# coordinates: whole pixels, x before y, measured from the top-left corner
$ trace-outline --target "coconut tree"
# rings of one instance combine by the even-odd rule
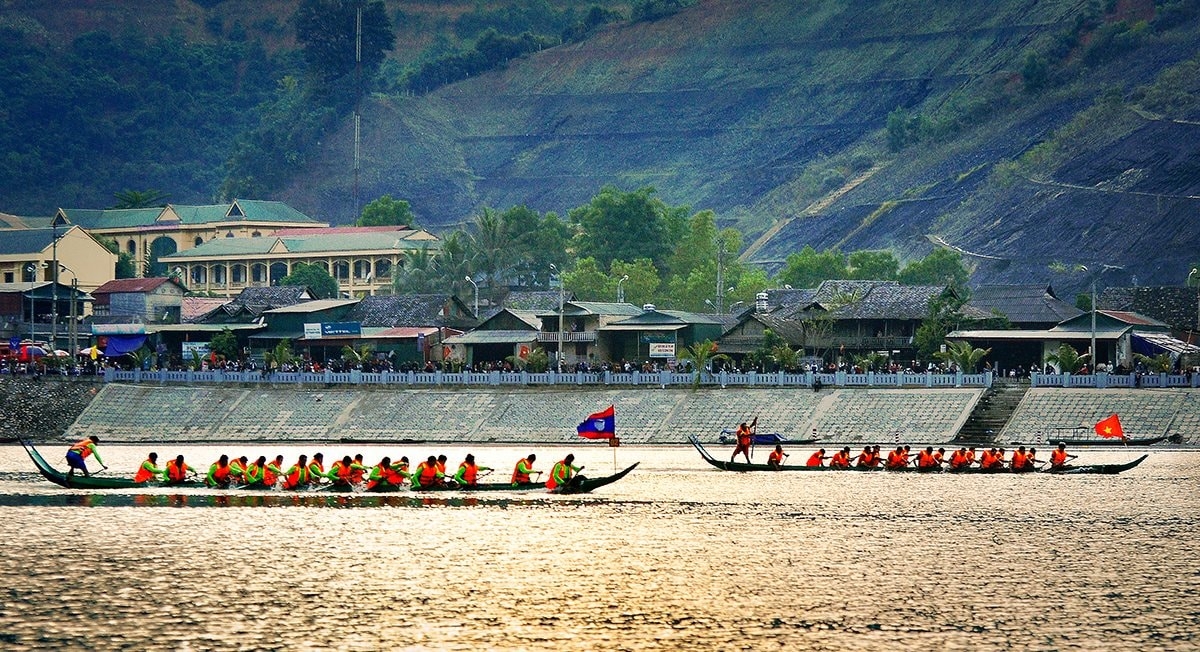
[[[1088,358],[1090,358],[1090,353],[1080,355],[1072,346],[1065,344],[1061,344],[1057,351],[1047,354],[1045,358],[1046,362],[1054,366],[1062,373],[1077,373],[1081,370]]]
[[[344,346],[341,351],[343,360],[353,365],[359,365],[368,360],[374,355],[374,348],[367,343],[356,348],[348,345]]]
[[[292,350],[290,340],[288,339],[282,339],[273,350],[264,353],[264,361],[268,369],[272,371],[278,370],[285,365],[294,362],[296,358]]]
[[[992,349],[981,349],[973,347],[969,342],[963,341],[947,342],[947,347],[945,351],[934,352],[934,357],[939,360],[952,363],[965,373],[974,373],[980,361],[990,353]]]
[[[677,357],[681,360],[690,360],[694,368],[693,388],[698,388],[701,382],[702,376],[709,379],[712,375],[711,365],[716,362],[728,362],[732,359],[725,354],[717,353],[717,345],[710,340],[698,342],[689,347],[683,346]]]

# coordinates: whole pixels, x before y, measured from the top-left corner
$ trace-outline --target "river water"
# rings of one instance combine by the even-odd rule
[[[628,478],[583,497],[535,494],[330,495],[177,490],[81,492],[62,489],[40,479],[20,446],[2,446],[0,464],[0,649],[193,650],[921,650],[934,649],[1085,650],[1200,650],[1200,497],[1200,452],[1156,451],[1140,466],[1119,476],[973,476],[844,473],[732,474],[708,468],[690,447],[618,448],[618,466],[642,462]],[[446,452],[455,468],[468,448],[393,449],[371,446],[195,446],[158,448],[161,457],[182,453],[205,468],[221,452],[294,456],[323,449],[328,459],[361,450],[368,460]],[[606,475],[615,467],[611,448],[586,444],[573,449],[588,475]],[[505,477],[525,449],[491,445],[468,450]],[[147,448],[105,445],[100,450],[111,469],[133,472]],[[1082,451],[1081,462],[1124,462],[1139,451]],[[567,449],[539,448],[537,468],[548,469]],[[46,457],[64,469],[59,448],[43,447]]]

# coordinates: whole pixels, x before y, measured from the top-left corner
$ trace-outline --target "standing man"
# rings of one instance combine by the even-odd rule
[[[752,443],[757,421],[756,416],[748,426],[746,422],[741,423],[736,430],[735,434],[737,442],[730,461],[734,462],[738,453],[743,453],[747,464],[751,463],[750,454],[750,447]]]
[[[90,474],[86,467],[85,459],[89,456],[94,454],[97,461],[103,469],[107,469],[98,453],[97,446],[99,439],[96,435],[90,435],[72,445],[66,454],[66,459],[69,467],[68,474],[68,478],[72,477],[76,469],[81,471],[86,478]]]
[[[582,470],[583,466],[577,467],[573,465],[574,458],[574,454],[568,454],[564,459],[554,464],[550,477],[546,483],[547,489],[552,491],[560,486],[569,487],[578,472]]]

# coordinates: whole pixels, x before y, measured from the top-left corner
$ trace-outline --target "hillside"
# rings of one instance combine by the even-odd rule
[[[485,206],[567,213],[610,183],[629,190],[650,184],[667,203],[714,209],[724,224],[738,226],[752,245],[745,257],[772,269],[798,249],[893,247],[905,259],[922,255],[937,243],[967,252],[978,282],[1051,282],[1066,297],[1087,284],[1086,277],[1050,272],[1052,262],[1122,265],[1100,284],[1178,284],[1200,259],[1200,73],[1200,8],[1189,0],[947,0],[943,2],[836,0],[705,0],[658,21],[612,23],[583,39],[508,61],[508,66],[418,95],[401,90],[402,69],[463,44],[458,17],[513,12],[518,3],[461,0],[387,0],[397,39],[373,94],[363,107],[360,204],[385,194],[408,199],[421,223],[436,230],[461,224]],[[291,24],[293,0],[175,0],[160,2],[13,0],[0,7],[1,78],[10,94],[0,118],[4,187],[0,187],[0,211],[27,215],[46,214],[57,206],[106,206],[118,189],[159,189],[175,203],[203,203],[217,197],[236,138],[254,126],[281,76],[304,74]],[[340,114],[329,132],[308,134],[280,175],[286,185],[269,194],[323,220],[345,224],[354,217],[353,120]],[[581,5],[566,0],[526,1],[519,6],[565,12]],[[634,3],[603,0],[600,5],[627,12]]]
[[[1144,38],[1103,51],[1085,44],[1114,22],[1156,17],[1154,2],[1114,3],[1100,24],[1051,61],[1050,79],[1040,92],[1025,92],[1020,71],[1029,52],[1053,54],[1080,21],[1086,2],[816,2],[797,13],[792,2],[707,0],[666,20],[610,28],[585,42],[553,48],[491,73],[418,97],[379,97],[363,115],[364,198],[390,192],[409,198],[422,220],[435,225],[460,223],[480,207],[519,205],[564,213],[610,182],[625,188],[654,185],[666,201],[711,209],[752,235],[779,228],[752,256],[771,265],[804,245],[844,248],[892,247],[909,257],[928,252],[932,235],[960,249],[1000,259],[968,258],[977,266],[975,282],[1050,282],[1069,291],[1084,286],[1085,279],[1053,274],[1046,265],[1054,261],[1121,264],[1127,272],[1108,274],[1103,283],[1179,283],[1200,250],[1196,200],[1198,133],[1194,87],[1177,89],[1187,97],[1161,116],[1145,117],[1134,91],[1179,64],[1196,58],[1199,31],[1195,14]],[[290,201],[331,216],[351,213],[348,185],[352,136],[348,126],[331,138],[324,157],[283,194]],[[1011,163],[1088,115],[1104,91],[1118,99],[1062,145],[1070,155],[1031,166]],[[898,108],[930,118],[934,135],[896,153],[887,146],[888,115]],[[831,192],[836,198],[806,210]]]

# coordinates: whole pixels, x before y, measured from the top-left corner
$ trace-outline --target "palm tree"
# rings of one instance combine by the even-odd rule
[[[264,353],[264,361],[269,371],[276,371],[284,365],[289,364],[295,361],[295,356],[292,351],[289,339],[282,339],[276,346],[273,351]]]
[[[1169,354],[1164,353],[1156,356],[1149,356],[1142,354],[1134,353],[1135,360],[1143,364],[1149,370],[1156,373],[1170,373],[1173,369],[1173,362]]]
[[[483,274],[493,295],[512,264],[510,252],[510,238],[504,227],[504,223],[500,213],[492,209],[484,208],[473,224],[473,229],[469,237],[469,249],[474,269]]]
[[[678,354],[678,359],[692,361],[694,368],[693,388],[698,388],[703,374],[710,378],[712,374],[710,367],[713,362],[727,362],[731,360],[728,355],[717,353],[717,344],[709,340],[704,340],[689,347],[685,346]]]
[[[374,352],[374,348],[368,344],[364,344],[357,348],[347,345],[342,347],[342,356],[343,360],[359,365],[371,358]]]
[[[1059,369],[1060,373],[1078,373],[1082,368],[1089,357],[1091,353],[1081,355],[1072,347],[1066,344],[1062,344],[1057,351],[1046,355],[1045,361]]]
[[[165,206],[165,201],[168,197],[167,193],[157,190],[145,190],[147,191],[124,190],[113,193],[117,203],[111,208],[118,209],[129,209],[158,207]]]
[[[992,349],[981,349],[973,347],[969,342],[962,341],[948,342],[946,350],[933,353],[936,359],[955,364],[963,373],[974,373],[980,361],[990,353]]]
[[[799,367],[799,359],[803,354],[803,349],[795,350],[785,343],[775,346],[771,351],[771,357],[779,369],[787,371],[792,371]]]

